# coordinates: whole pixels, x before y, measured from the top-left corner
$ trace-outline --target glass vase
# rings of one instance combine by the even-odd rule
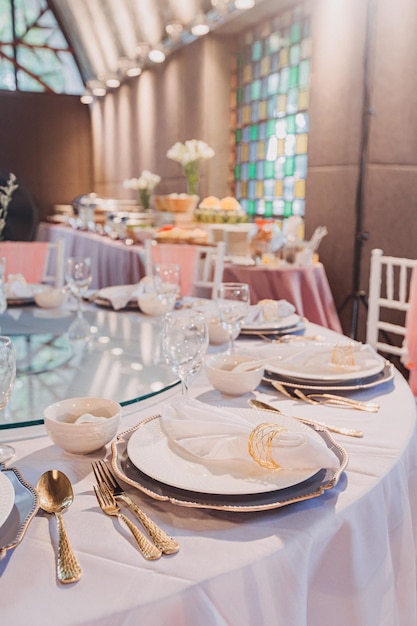
[[[193,161],[188,163],[184,167],[184,171],[186,179],[187,189],[187,193],[190,195],[198,195],[199,173],[199,161]]]
[[[145,211],[149,210],[150,206],[150,202],[151,194],[148,189],[141,189],[138,191],[139,195],[139,200],[140,204]]]

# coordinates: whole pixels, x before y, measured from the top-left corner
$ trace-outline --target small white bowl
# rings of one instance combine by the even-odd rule
[[[56,308],[60,307],[63,303],[65,298],[65,293],[62,289],[56,288],[45,288],[47,289],[37,292],[35,291],[33,295],[36,305],[42,308]]]
[[[120,420],[121,407],[117,402],[107,399],[82,397],[62,400],[49,405],[44,411],[44,422],[48,435],[57,446],[72,454],[87,454],[99,450],[113,439],[117,432]],[[102,419],[89,422],[76,422],[78,418],[87,414]]]
[[[206,369],[208,378],[213,387],[225,394],[230,395],[241,395],[253,391],[261,382],[264,372],[264,366],[260,365],[251,371],[236,372],[232,370],[240,363],[245,362],[256,362],[255,358],[251,356],[239,354],[232,354],[230,355],[218,355],[210,357],[206,362]]]

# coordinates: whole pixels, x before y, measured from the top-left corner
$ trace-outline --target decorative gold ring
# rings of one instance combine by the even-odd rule
[[[262,467],[269,469],[281,469],[280,465],[274,461],[272,454],[272,446],[274,438],[281,432],[286,432],[288,428],[272,423],[261,423],[255,427],[249,435],[248,446],[248,450],[251,457]]]

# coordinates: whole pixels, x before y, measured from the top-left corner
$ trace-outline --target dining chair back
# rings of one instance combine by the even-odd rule
[[[27,282],[35,284],[43,283],[58,287],[63,286],[64,245],[64,241],[60,240],[56,242],[18,241],[0,241],[0,257],[6,258],[6,268],[5,273],[6,277],[11,274],[22,274]]]
[[[212,298],[218,284],[222,282],[224,266],[225,248],[225,242],[219,242],[214,246],[202,246],[190,244],[162,243],[149,239],[145,241],[145,268],[147,277],[153,275],[153,266],[158,263],[171,263],[180,265],[181,279],[181,296],[191,296]]]
[[[406,333],[406,317],[409,309],[410,283],[412,272],[417,263],[417,260],[388,256],[384,256],[382,249],[373,249],[371,255],[367,322],[366,337],[366,342],[379,351],[387,354],[399,356],[404,361],[407,357],[407,348],[405,339]]]

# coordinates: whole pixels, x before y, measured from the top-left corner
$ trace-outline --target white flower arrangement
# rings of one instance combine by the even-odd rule
[[[8,208],[14,192],[18,187],[16,183],[16,176],[12,173],[10,173],[6,185],[0,187],[0,240],[2,237],[2,233],[4,229],[6,223]]]
[[[155,188],[161,180],[161,177],[147,170],[143,170],[140,177],[124,180],[123,185],[125,188],[137,190],[139,195],[139,200],[144,209],[149,209],[150,197]]]
[[[199,173],[200,162],[212,158],[215,154],[214,150],[206,143],[200,140],[193,139],[188,140],[183,143],[177,142],[168,150],[167,157],[172,160],[176,161],[182,165],[187,183],[187,192],[192,195],[196,195],[198,191]]]
[[[214,150],[206,143],[202,141],[193,139],[185,141],[185,143],[177,142],[167,151],[167,157],[180,163],[184,167],[191,162],[208,160],[214,156],[215,154]]]

